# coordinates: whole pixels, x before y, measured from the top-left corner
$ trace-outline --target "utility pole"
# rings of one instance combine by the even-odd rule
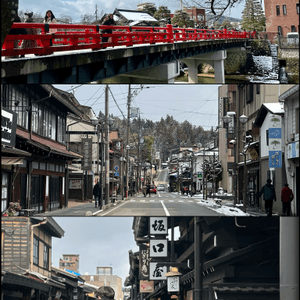
[[[98,10],[97,7],[97,3],[95,6],[95,12],[96,22],[97,20],[97,14]]]
[[[140,112],[137,113],[139,113],[138,120],[139,127],[138,138],[138,163],[137,178],[138,182],[137,183],[137,191],[139,194],[140,188],[140,138],[141,140],[140,133]]]
[[[130,121],[130,114],[131,96],[131,86],[129,83],[128,92],[128,100],[127,107],[128,105],[127,118],[127,129],[126,146],[126,152],[127,150],[126,157],[126,187],[127,195],[128,197],[129,185],[129,177],[128,179],[129,172],[128,167],[129,169],[129,149],[127,149],[129,145],[129,139]]]
[[[109,129],[108,118],[109,114],[108,97],[108,85],[106,85],[105,92],[105,135],[106,139],[105,148],[105,204],[108,204],[109,202],[109,157]]]

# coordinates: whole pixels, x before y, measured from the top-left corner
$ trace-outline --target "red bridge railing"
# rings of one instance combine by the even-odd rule
[[[70,51],[88,49],[97,50],[109,47],[123,46],[128,47],[140,44],[146,44],[169,43],[190,41],[230,39],[245,39],[254,38],[256,32],[247,32],[221,30],[213,30],[186,28],[173,28],[172,24],[165,27],[122,26],[88,25],[64,24],[19,23],[14,23],[11,29],[26,29],[30,31],[34,28],[37,34],[10,34],[6,36],[1,52],[1,56],[16,56],[30,54],[41,55],[45,55],[60,51]],[[32,41],[36,41],[36,46],[29,48],[24,47],[22,42],[27,40]],[[108,29],[112,30],[112,33],[104,33]],[[104,37],[108,38],[108,42],[103,42]]]

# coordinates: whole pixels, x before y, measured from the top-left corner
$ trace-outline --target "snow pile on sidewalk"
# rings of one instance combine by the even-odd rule
[[[192,198],[199,200],[198,204],[204,206],[217,212],[223,215],[230,216],[250,216],[250,214],[248,213],[243,212],[240,208],[236,207],[240,205],[238,205],[235,207],[224,204],[217,204],[216,201],[222,203],[226,202],[221,199],[217,198],[211,199],[206,199],[208,200],[203,199],[203,195],[202,194],[200,195],[194,195]],[[183,198],[190,198],[190,196],[183,196]]]

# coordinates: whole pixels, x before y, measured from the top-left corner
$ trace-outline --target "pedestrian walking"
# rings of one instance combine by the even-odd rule
[[[44,18],[44,23],[50,24],[54,24],[58,22],[57,21],[52,11],[51,10],[47,10],[47,11]],[[58,32],[56,31],[58,30],[53,28],[48,30],[50,34]],[[50,46],[52,46],[52,38],[50,41]]]
[[[95,200],[95,207],[98,207],[98,204],[101,210],[102,207],[102,203],[100,203],[100,197],[101,191],[99,182],[98,180],[93,189],[93,193]]]
[[[262,195],[263,195],[263,199],[265,202],[265,211],[267,215],[268,216],[272,216],[273,199],[275,202],[276,200],[276,195],[274,186],[270,183],[272,183],[272,180],[271,179],[267,179],[267,183],[263,186],[261,190],[258,194],[258,198]]]
[[[113,14],[109,14],[105,20],[103,24],[103,25],[112,26],[110,25],[115,25],[115,22],[113,18]],[[102,43],[108,42],[108,41],[110,42],[111,41],[111,37],[102,37]],[[112,29],[105,29],[101,32],[106,34],[110,34],[112,33]]]
[[[21,46],[21,48],[25,49],[26,48],[35,48],[37,47],[37,43],[35,39],[33,40],[23,40]],[[33,16],[33,12],[29,12],[31,13],[25,13],[25,18],[24,22],[27,23],[33,23],[34,21]],[[27,28],[26,30],[28,35],[38,34],[38,29],[36,28]],[[22,55],[19,57],[24,57],[24,55]]]
[[[288,184],[286,183],[285,182],[284,187],[281,191],[282,210],[282,215],[285,216],[290,216],[291,214],[291,202],[293,201],[294,197],[292,190],[290,189]]]
[[[151,197],[150,194],[150,186],[148,183],[146,191],[146,198],[149,193],[149,197]]]
[[[109,300],[113,300],[115,296],[115,293],[113,289],[109,286],[101,286],[95,293],[95,295],[96,299]]]

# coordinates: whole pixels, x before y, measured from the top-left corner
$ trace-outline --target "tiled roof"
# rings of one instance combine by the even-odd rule
[[[44,149],[48,151],[50,150],[54,153],[67,156],[70,157],[77,158],[81,158],[82,156],[76,153],[67,150],[65,145],[59,143],[43,137],[33,134],[31,136],[31,141],[30,138],[29,133],[24,131],[17,128],[17,135],[26,139],[30,143],[40,148]]]

